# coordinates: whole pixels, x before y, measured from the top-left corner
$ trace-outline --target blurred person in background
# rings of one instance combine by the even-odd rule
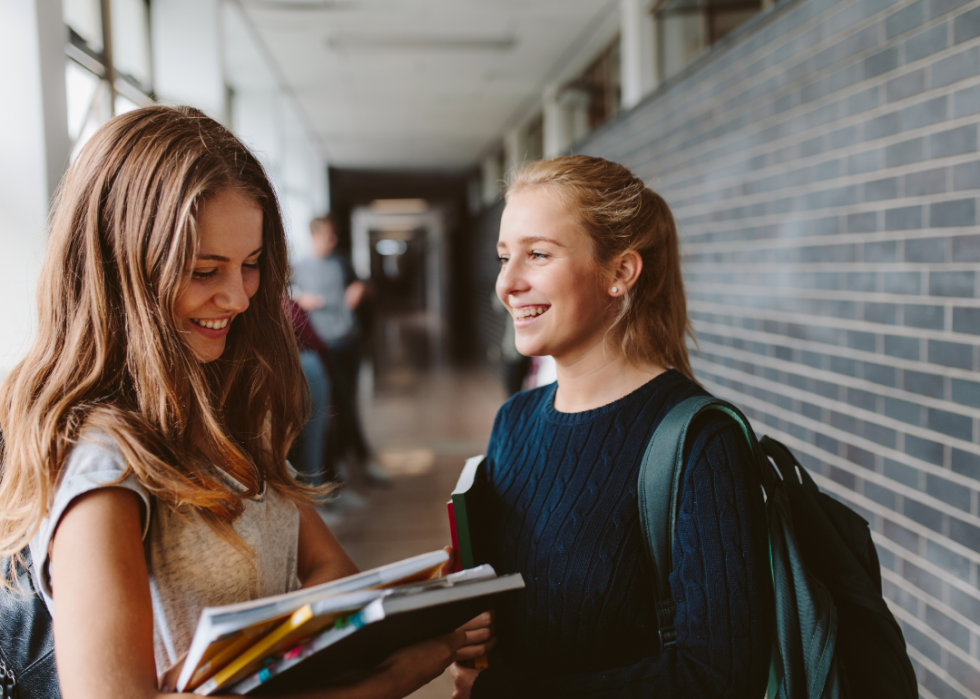
[[[307,313],[293,300],[287,300],[288,307],[299,352],[302,369],[310,392],[310,414],[295,443],[290,457],[298,471],[313,485],[321,485],[334,481],[336,475],[331,468],[332,464],[325,457],[330,412],[332,376],[328,351],[313,330]]]
[[[338,444],[330,445],[329,452],[339,459],[349,454],[355,467],[369,483],[383,485],[389,481],[389,476],[373,458],[364,433],[357,406],[358,378],[361,360],[361,341],[355,311],[365,299],[368,291],[366,284],[357,278],[348,260],[337,252],[336,220],[329,214],[311,221],[312,255],[297,262],[293,267],[293,293],[298,306],[308,314],[314,331],[326,347],[333,372]],[[340,471],[339,464],[335,464],[336,472]]]

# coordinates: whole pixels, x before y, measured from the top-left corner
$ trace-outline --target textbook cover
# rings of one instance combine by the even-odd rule
[[[491,566],[481,566],[473,571],[466,571],[418,585],[411,585],[387,590],[357,613],[335,621],[334,626],[266,662],[262,668],[232,687],[223,689],[222,693],[268,696],[309,690],[351,681],[364,676],[398,649],[451,632],[479,614],[491,608],[498,596],[525,587],[520,573],[496,577]],[[476,571],[492,577],[471,579]]]
[[[161,690],[167,692],[193,690],[248,650],[299,610],[335,596],[431,579],[435,577],[448,559],[446,552],[440,550],[417,556],[333,581],[283,594],[236,604],[206,608],[202,611],[194,637],[185,658],[167,671],[160,679]]]
[[[486,557],[482,554],[477,533],[481,517],[483,488],[486,477],[485,470],[485,459],[483,455],[468,458],[447,504],[453,547],[457,553],[455,566],[457,570],[467,569],[486,562]]]

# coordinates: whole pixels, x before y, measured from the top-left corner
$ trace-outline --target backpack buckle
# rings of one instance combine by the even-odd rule
[[[673,625],[670,625],[659,629],[659,634],[661,650],[665,649],[676,644],[677,632]]]

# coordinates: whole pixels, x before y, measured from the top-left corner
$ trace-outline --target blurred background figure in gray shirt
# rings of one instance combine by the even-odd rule
[[[357,406],[357,386],[361,355],[359,332],[354,312],[366,296],[367,286],[356,277],[349,261],[336,251],[338,239],[332,214],[311,221],[312,256],[298,261],[293,268],[293,289],[296,302],[308,314],[314,331],[327,347],[333,374],[337,430],[333,433],[337,438],[327,445],[328,459],[333,461],[333,471],[343,478],[345,474],[341,460],[349,454],[351,464],[365,480],[374,484],[385,484],[389,478],[380,466],[374,462],[362,428]]]

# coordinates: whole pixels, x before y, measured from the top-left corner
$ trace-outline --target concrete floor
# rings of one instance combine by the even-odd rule
[[[361,412],[368,438],[380,462],[392,477],[390,488],[357,488],[367,501],[365,508],[345,512],[341,520],[331,525],[333,531],[361,570],[440,548],[450,543],[446,504],[466,457],[484,453],[496,411],[505,398],[500,382],[483,370],[462,371],[443,368],[415,369],[403,365],[386,371],[382,381],[372,384],[373,375],[365,375],[361,393]],[[412,699],[449,699],[452,692],[452,681],[448,673],[411,695]],[[404,380],[391,381],[393,371],[412,374]]]

